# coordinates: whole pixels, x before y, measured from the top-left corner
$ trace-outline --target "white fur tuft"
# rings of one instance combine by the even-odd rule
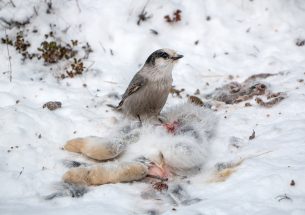
[[[130,137],[129,141],[134,143],[129,144],[125,152],[120,158],[120,160],[129,161],[143,156],[157,163],[161,162],[160,159],[160,154],[162,154],[166,164],[175,171],[179,173],[200,168],[205,162],[209,153],[210,139],[216,126],[217,121],[212,111],[189,104],[183,104],[170,109],[163,114],[170,122],[178,122],[179,126],[175,134],[169,134],[162,125],[158,126],[149,125],[145,125],[140,128],[137,128],[129,125],[131,129],[128,134]]]

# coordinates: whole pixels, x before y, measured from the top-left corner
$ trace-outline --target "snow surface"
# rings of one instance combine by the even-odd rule
[[[4,0],[0,4],[0,17],[10,20],[22,21],[32,16],[31,22],[26,28],[33,48],[39,46],[44,34],[50,31],[50,24],[57,24],[51,28],[57,32],[57,36],[67,40],[76,39],[89,42],[94,51],[85,63],[89,70],[80,77],[59,81],[54,77],[62,72],[63,66],[54,66],[52,71],[37,60],[22,62],[21,57],[13,48],[9,47],[12,62],[13,80],[9,82],[9,64],[6,45],[0,44],[0,185],[0,214],[151,214],[155,211],[165,214],[305,214],[305,84],[299,79],[305,79],[305,46],[296,46],[296,39],[305,39],[305,2],[301,0],[244,0],[164,1],[160,0],[148,1],[146,9],[153,17],[137,26],[137,18],[147,1],[135,0],[110,1],[104,0],[52,1],[54,10],[50,15],[45,13],[47,7],[45,1],[31,1],[13,0],[16,7]],[[210,156],[202,172],[189,178],[189,183],[183,184],[190,195],[203,200],[190,205],[174,205],[161,201],[141,198],[141,193],[152,185],[142,182],[104,185],[90,188],[90,192],[79,198],[63,197],[47,201],[43,198],[54,191],[53,185],[60,181],[67,168],[62,161],[66,159],[84,161],[89,161],[81,156],[60,150],[67,139],[90,135],[103,136],[109,133],[117,116],[106,104],[116,104],[118,100],[108,97],[109,93],[122,93],[132,77],[151,52],[162,47],[172,48],[185,56],[173,70],[174,84],[179,88],[186,88],[182,99],[170,96],[164,109],[186,101],[185,94],[193,94],[197,88],[203,93],[210,93],[217,87],[229,82],[228,75],[234,75],[234,81],[242,81],[255,73],[281,73],[265,80],[274,92],[287,92],[287,99],[269,109],[258,106],[252,101],[253,106],[244,108],[244,103],[220,106],[215,113],[219,118],[216,136],[211,147]],[[215,174],[215,164],[222,162],[236,162],[245,159],[224,182],[210,182]],[[171,25],[165,22],[163,17],[177,9],[182,10],[182,21]],[[41,107],[46,101],[62,101],[63,107],[53,112]],[[18,29],[6,29],[7,35],[15,35]],[[0,38],[6,36],[1,20]],[[254,140],[249,140],[253,129],[256,133]],[[285,194],[290,198],[279,201],[280,196]],[[159,31],[158,35],[151,34],[150,28]],[[30,33],[34,29],[38,29],[38,34]],[[238,144],[240,148],[232,147],[232,143]],[[295,186],[290,185],[291,180],[295,180]],[[68,28],[67,33],[61,31]]]

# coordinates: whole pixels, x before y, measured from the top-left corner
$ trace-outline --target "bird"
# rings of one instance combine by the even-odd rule
[[[126,116],[134,118],[138,118],[141,123],[141,119],[159,119],[158,117],[167,100],[173,82],[172,73],[173,68],[176,63],[179,59],[183,58],[183,55],[179,54],[175,51],[171,49],[164,48],[155,51],[148,57],[143,66],[134,76],[128,86],[119,103],[116,107],[116,109],[122,112]]]

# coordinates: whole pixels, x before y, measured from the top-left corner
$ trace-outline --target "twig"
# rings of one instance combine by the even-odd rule
[[[10,22],[5,19],[3,17],[0,17],[0,21],[2,21],[4,24],[1,23],[2,26],[3,26],[4,28],[9,28],[11,24]],[[4,25],[4,24],[6,24]],[[6,25],[6,26],[5,25]]]
[[[12,81],[12,72],[11,57],[9,51],[8,43],[6,43],[7,48],[7,52],[9,61],[9,79],[11,83]],[[6,32],[6,29],[3,30],[5,30],[5,34],[8,39],[8,36]]]
[[[105,54],[106,52],[106,50],[101,42],[99,42],[99,43],[102,48],[104,52]]]
[[[89,70],[95,63],[95,61],[91,61],[93,62],[85,69],[83,73],[86,73],[88,70],[89,72]],[[79,76],[80,81],[83,83],[84,86],[85,82],[86,81],[84,81],[82,76]],[[90,95],[94,97],[94,94],[92,93],[91,92],[88,88],[87,86],[86,88]]]
[[[19,177],[18,175],[19,178],[23,172],[24,168],[23,166],[22,169],[19,173]]]
[[[147,12],[145,10],[147,5],[149,4],[150,0],[147,0],[147,1],[143,8],[141,12],[138,16],[137,26],[138,25],[142,24],[140,23],[147,20],[151,18],[152,16],[153,15],[148,15],[147,17]]]
[[[255,138],[255,132],[254,129],[252,133],[250,137],[249,135],[249,140],[251,140]]]
[[[14,8],[16,7],[16,6],[13,1],[14,0],[9,0],[9,1]]]
[[[79,11],[79,13],[81,13],[81,9],[79,3],[79,1],[77,0],[75,0],[77,6]]]
[[[118,83],[113,81],[101,80],[106,83],[111,84],[117,85]]]
[[[288,200],[292,201],[292,199],[288,196],[286,195],[288,194],[283,194],[285,195],[279,195],[274,198],[277,199],[279,202],[283,200]]]
[[[36,15],[37,17],[38,15],[38,13],[36,7],[34,6],[33,8],[34,12]]]

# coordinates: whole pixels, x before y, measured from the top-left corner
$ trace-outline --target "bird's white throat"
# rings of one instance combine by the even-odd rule
[[[171,80],[172,80],[172,72],[174,64],[169,64],[165,65],[161,65],[155,66],[152,68],[143,70],[143,71],[142,75],[149,79],[149,80],[154,81]]]

